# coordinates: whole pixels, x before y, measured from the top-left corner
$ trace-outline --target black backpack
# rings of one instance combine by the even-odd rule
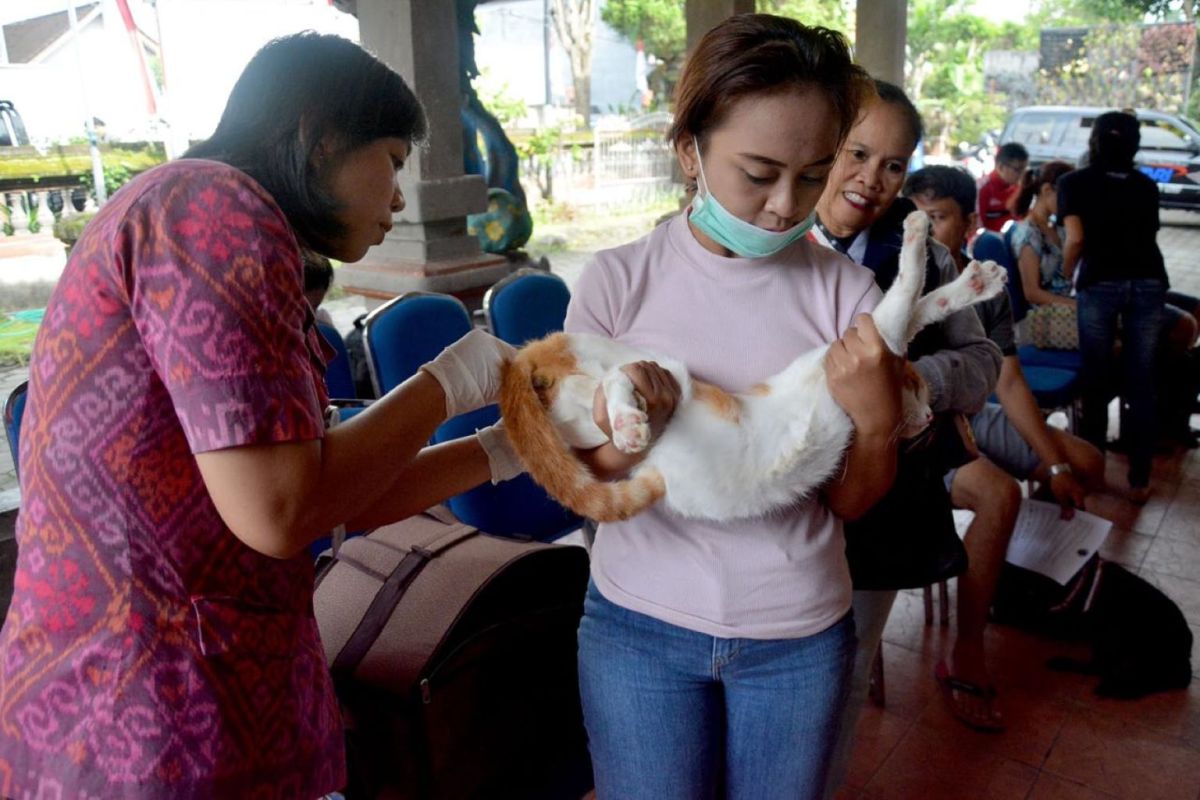
[[[1095,556],[1064,586],[1041,574],[1006,563],[1002,570],[992,605],[992,620],[1056,638],[1089,642],[1092,648],[1090,661],[1061,657],[1050,659],[1047,665],[1053,669],[1096,675],[1101,679],[1095,690],[1098,695],[1119,698],[1137,698],[1153,692],[1187,688],[1192,678],[1191,657],[1193,635],[1181,610],[1171,599],[1151,584],[1117,564]]]

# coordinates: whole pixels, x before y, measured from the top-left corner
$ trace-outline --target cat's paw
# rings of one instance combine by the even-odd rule
[[[905,219],[903,225],[904,231],[903,240],[905,245],[911,246],[925,238],[928,234],[929,220],[925,212],[917,210],[910,213]]]
[[[615,447],[622,452],[631,454],[641,452],[648,446],[650,439],[650,431],[647,414],[641,410],[629,407],[624,407],[611,416],[612,440]]]
[[[996,296],[1004,288],[1008,277],[1005,269],[993,261],[971,261],[964,270],[963,275],[966,285],[975,299],[986,299]]]

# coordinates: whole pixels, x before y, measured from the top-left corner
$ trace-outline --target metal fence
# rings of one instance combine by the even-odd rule
[[[552,156],[549,167],[553,199],[579,206],[613,208],[643,205],[676,195],[680,191],[672,179],[676,155],[664,137],[671,120],[669,113],[658,113],[630,120],[619,128],[596,128],[589,142],[562,145]],[[527,188],[539,186],[532,174],[522,174],[522,181]]]

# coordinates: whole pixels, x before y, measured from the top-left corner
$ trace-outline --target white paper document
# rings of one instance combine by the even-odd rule
[[[1111,521],[1078,509],[1071,520],[1061,520],[1061,509],[1058,504],[1024,498],[1006,557],[1007,562],[1045,575],[1064,586],[1103,545],[1112,527]]]

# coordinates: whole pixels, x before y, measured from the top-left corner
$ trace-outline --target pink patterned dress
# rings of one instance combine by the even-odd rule
[[[21,490],[15,594],[0,639],[0,795],[15,798],[313,798],[342,786],[345,768],[340,718],[312,612],[313,569],[307,556],[276,561],[243,545],[224,524],[205,489],[193,454],[237,446],[321,438],[325,352],[303,295],[298,245],[281,211],[260,186],[242,172],[215,162],[185,160],[159,167],[127,185],[90,223],[65,268],[35,345],[20,447]]]

